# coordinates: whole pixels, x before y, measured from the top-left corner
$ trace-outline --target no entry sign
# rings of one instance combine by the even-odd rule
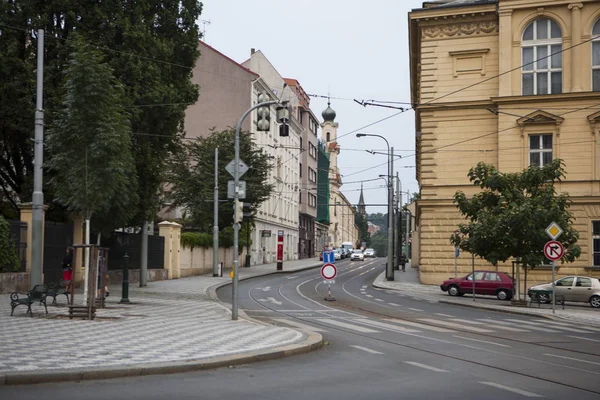
[[[328,263],[327,263],[323,265],[321,269],[321,273],[322,277],[326,280],[331,280],[335,278],[337,274],[337,269],[334,264]]]

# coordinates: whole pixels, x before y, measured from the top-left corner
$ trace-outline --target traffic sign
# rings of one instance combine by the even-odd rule
[[[239,162],[239,178],[243,175],[248,171],[249,167],[240,159]],[[231,160],[225,167],[226,171],[230,173],[231,176],[235,178],[234,173],[235,164],[234,160]]]
[[[555,222],[552,222],[546,229],[545,231],[549,237],[553,240],[555,240],[563,233],[563,229]]]
[[[331,264],[335,263],[335,253],[331,251],[326,251],[324,252],[323,253],[323,262],[324,264],[331,263]]]
[[[545,244],[544,249],[544,255],[550,260],[554,261],[560,259],[564,254],[564,248],[561,243],[560,243],[556,241],[550,241]]]
[[[323,265],[321,269],[321,273],[322,277],[326,280],[331,280],[335,278],[337,274],[337,269],[334,264],[328,263]]]
[[[241,199],[245,199],[246,191],[246,181],[238,181],[238,198]],[[231,199],[235,198],[235,181],[233,180],[229,180],[228,183],[228,198]]]

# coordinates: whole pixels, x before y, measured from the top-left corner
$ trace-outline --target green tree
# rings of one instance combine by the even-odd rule
[[[182,157],[177,157],[172,160],[169,182],[172,182],[171,195],[176,206],[183,207],[190,211],[190,219],[194,227],[202,232],[211,232],[213,223],[214,169],[214,151],[218,146],[219,156],[219,200],[227,200],[227,182],[232,179],[231,175],[225,170],[225,166],[234,158],[234,147],[235,129],[212,133],[209,137],[201,138],[197,141],[185,144]],[[243,175],[242,180],[246,182],[246,198],[242,201],[250,204],[249,211],[255,212],[259,207],[270,195],[273,189],[273,185],[268,183],[269,173],[272,167],[268,155],[258,148],[250,133],[240,133],[240,157],[250,169]],[[219,202],[219,227],[222,229],[233,224],[233,201]]]
[[[386,257],[387,255],[388,244],[387,241],[387,234],[381,231],[376,231],[371,238],[371,247],[375,250],[377,257]]]
[[[137,200],[136,185],[137,181],[131,146],[131,134],[128,116],[124,111],[122,103],[122,89],[115,81],[110,67],[103,62],[100,54],[85,44],[82,40],[77,40],[65,72],[67,77],[64,88],[65,96],[52,128],[48,132],[46,144],[50,156],[46,165],[53,175],[48,183],[56,195],[56,200],[69,210],[82,214],[88,222],[95,214],[98,220],[97,227],[109,231],[123,224],[131,215]]]
[[[358,212],[355,212],[355,224],[358,229],[358,240],[361,245],[364,241],[368,247],[370,245],[370,234],[368,230],[368,226],[367,219],[366,215],[364,215]]]
[[[0,215],[0,272],[8,272],[17,271],[21,265],[13,242],[10,237],[10,227],[7,221]]]
[[[82,2],[75,0],[22,0],[0,2],[0,21],[7,25],[0,26],[0,75],[11,79],[0,79],[0,161],[0,199],[11,207],[14,213],[18,212],[17,203],[31,200],[33,176],[33,148],[30,140],[33,130],[35,103],[35,63],[38,27],[45,30],[45,92],[44,103],[46,127],[52,128],[63,98],[64,67],[72,50],[71,42],[75,31],[87,43],[102,51],[105,61],[112,67],[116,80],[122,85],[124,94],[122,100],[129,110],[128,120],[133,133],[132,143],[137,175],[145,177],[138,186],[138,203],[130,222],[137,223],[153,218],[159,206],[159,193],[164,183],[165,160],[176,150],[181,136],[186,108],[198,99],[198,87],[191,82],[193,68],[199,55],[197,45],[200,35],[197,23],[202,10],[202,4],[196,0],[182,0],[178,1],[158,0]],[[52,204],[53,193],[50,187],[44,187],[46,200]],[[54,215],[51,205],[50,215]]]
[[[580,248],[576,243],[579,237],[578,232],[572,228],[573,216],[569,210],[570,196],[566,193],[557,194],[554,185],[565,177],[565,171],[561,160],[557,159],[543,167],[531,166],[520,173],[501,173],[492,164],[478,163],[476,167],[470,169],[468,175],[470,182],[475,186],[479,186],[481,190],[470,199],[461,191],[457,191],[454,197],[454,201],[458,209],[469,222],[459,225],[458,230],[449,238],[452,244],[483,258],[494,265],[517,257],[521,259],[524,267],[541,265],[544,259],[543,246],[549,239],[544,229],[554,220],[565,231],[558,239],[566,249],[562,262],[572,262],[581,254]]]

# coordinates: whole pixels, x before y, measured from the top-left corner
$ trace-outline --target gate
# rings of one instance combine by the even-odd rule
[[[141,261],[141,235],[137,234],[122,232],[113,232],[110,237],[103,239],[102,246],[109,248],[108,257],[108,270],[118,270],[122,269],[122,264],[125,253],[129,256],[129,269],[139,269]],[[153,235],[148,235],[148,269],[162,269],[164,266],[164,237]]]
[[[57,282],[61,280],[63,276],[62,269],[62,261],[66,253],[66,249],[73,245],[73,224],[69,223],[51,222],[45,222],[43,265],[44,281],[46,283]]]
[[[16,272],[25,272],[26,268],[27,236],[27,232],[28,228],[27,223],[19,221],[9,220],[8,221],[10,228],[10,238],[15,249],[20,262],[20,268]]]

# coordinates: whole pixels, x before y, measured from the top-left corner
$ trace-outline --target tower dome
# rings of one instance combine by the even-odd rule
[[[333,122],[336,116],[336,112],[330,107],[330,103],[328,100],[328,107],[322,112],[322,116],[325,122]]]

